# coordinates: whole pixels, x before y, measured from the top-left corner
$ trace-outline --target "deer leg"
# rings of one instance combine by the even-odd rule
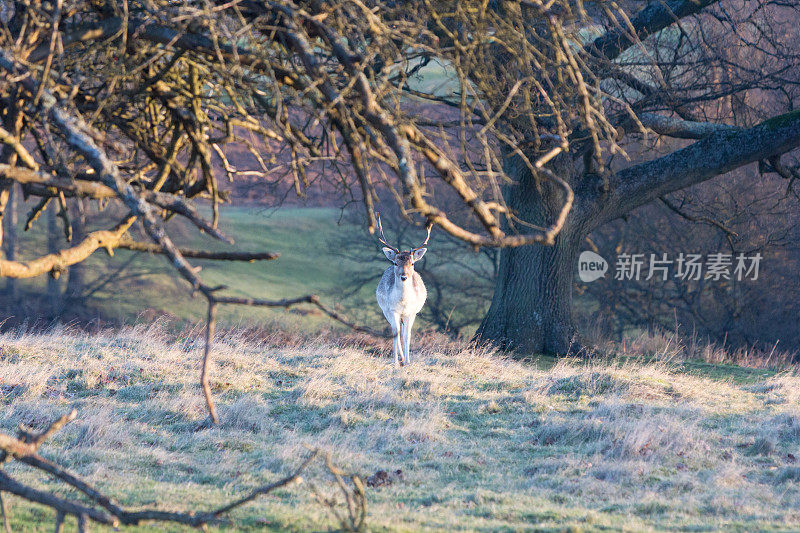
[[[405,366],[408,362],[406,358],[404,347],[404,342],[406,327],[406,323],[404,317],[400,316],[399,319],[400,328],[399,331],[399,335],[397,335],[397,340],[398,348],[400,352],[400,366]]]
[[[411,364],[410,349],[411,330],[415,319],[415,315],[411,315],[403,318],[404,332],[403,330],[404,336],[403,334],[404,353],[406,364]]]
[[[401,367],[404,363],[401,356],[401,319],[399,314],[393,314],[389,320],[392,329],[393,345],[393,356],[395,365],[400,365]]]

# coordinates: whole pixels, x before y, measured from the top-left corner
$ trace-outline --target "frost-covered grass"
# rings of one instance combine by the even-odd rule
[[[130,506],[145,505],[169,509],[204,509],[289,472],[305,452],[304,444],[330,449],[338,466],[366,477],[380,470],[404,472],[401,479],[388,486],[368,489],[368,524],[373,531],[462,530],[800,530],[800,465],[791,458],[800,456],[800,378],[794,373],[736,368],[735,380],[723,370],[655,360],[638,361],[633,353],[617,362],[565,360],[514,361],[488,350],[450,342],[433,334],[419,334],[414,366],[398,369],[390,365],[386,346],[328,335],[312,338],[240,331],[224,332],[215,350],[212,381],[222,420],[221,428],[194,431],[206,415],[197,383],[201,347],[199,336],[173,337],[154,324],[93,336],[62,330],[42,334],[8,333],[0,335],[0,426],[9,433],[20,423],[40,426],[75,406],[80,416],[44,447],[42,454],[60,461]],[[326,530],[337,525],[303,485],[295,485],[238,510],[232,517],[244,529]],[[52,512],[9,497],[14,530],[51,530]],[[7,472],[47,490],[62,491],[60,485],[11,462]],[[311,471],[304,477],[325,487],[322,471]]]

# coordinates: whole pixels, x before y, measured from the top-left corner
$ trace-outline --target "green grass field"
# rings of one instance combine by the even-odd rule
[[[207,509],[289,473],[305,453],[304,444],[330,450],[337,465],[365,478],[380,470],[404,473],[391,485],[367,489],[369,527],[373,531],[793,531],[800,529],[800,467],[793,461],[800,453],[800,378],[794,373],[659,361],[656,354],[632,353],[619,362],[539,359],[523,363],[430,334],[418,338],[415,364],[404,369],[391,366],[386,348],[345,341],[332,334],[324,337],[268,336],[255,339],[240,331],[227,331],[216,347],[211,380],[222,418],[221,427],[195,431],[206,415],[197,382],[201,345],[197,335],[173,337],[158,326],[142,325],[92,337],[58,330],[42,334],[0,334],[0,430],[10,433],[19,422],[39,427],[74,407],[79,416],[41,450],[131,507],[146,506],[170,510]],[[234,512],[227,530],[326,531],[337,522],[310,496],[309,483],[332,493],[330,482],[320,469],[308,471],[305,483],[278,491]],[[9,496],[13,531],[50,531],[54,513]],[[10,476],[65,495],[61,485],[13,462],[5,467]],[[163,531],[162,526],[150,525],[136,531]]]
[[[192,263],[202,267],[201,275],[209,285],[227,285],[229,295],[271,299],[289,298],[311,293],[319,294],[329,305],[346,307],[355,303],[342,300],[336,289],[341,282],[354,272],[360,272],[359,265],[343,256],[332,256],[329,243],[338,233],[354,229],[345,223],[340,223],[341,211],[331,208],[289,208],[270,210],[258,207],[237,207],[225,206],[222,211],[221,226],[225,233],[235,239],[235,245],[230,246],[200,234],[180,220],[170,221],[168,230],[178,244],[185,247],[208,247],[215,250],[272,251],[282,254],[278,260],[249,263],[193,260]],[[100,250],[87,260],[89,285],[121,267],[126,267],[118,280],[95,293],[88,302],[101,318],[130,324],[135,322],[139,314],[149,309],[182,320],[196,321],[204,317],[205,309],[203,298],[192,298],[188,284],[182,281],[164,257],[118,250],[112,258]],[[287,327],[316,328],[328,323],[319,314],[301,317],[294,313],[287,318],[285,311],[260,308],[226,307],[220,311],[221,322],[231,324],[254,324],[267,321],[276,321]],[[43,224],[36,224],[24,244],[34,253],[42,248],[44,241]],[[46,281],[44,277],[24,282],[24,286],[42,290]]]
[[[289,298],[310,293],[322,295],[332,304],[340,304],[334,292],[338,276],[345,276],[357,266],[343,258],[330,258],[327,241],[338,230],[344,230],[337,225],[341,213],[335,209],[313,208],[290,208],[273,211],[255,207],[251,208],[227,207],[223,211],[222,226],[226,233],[236,239],[235,250],[276,251],[282,255],[278,260],[251,263],[206,261],[196,261],[203,269],[201,274],[209,285],[226,285],[230,295],[272,299]],[[102,310],[107,313],[116,307],[122,314],[117,318],[126,319],[138,310],[148,307],[154,307],[182,318],[193,319],[203,316],[204,302],[190,299],[185,283],[176,284],[171,266],[162,257],[145,257],[139,260],[150,268],[159,270],[161,274],[147,278],[149,285],[140,302],[130,294],[117,294],[111,290],[107,296],[109,305]],[[243,321],[249,323],[266,319],[282,319],[286,312],[264,309],[230,307],[223,310],[221,316],[224,321]],[[180,233],[188,236],[178,239],[182,245],[189,247],[207,244],[210,240],[189,229]],[[312,315],[303,322],[305,327],[317,326],[321,319]],[[223,243],[213,243],[212,248],[219,250],[231,248]],[[160,295],[164,297],[152,299],[151,295]]]
[[[293,298],[307,294],[317,294],[325,304],[338,310],[355,321],[379,329],[386,325],[375,300],[374,289],[384,269],[388,266],[375,237],[367,237],[362,227],[353,223],[351,215],[334,208],[308,208],[290,207],[274,210],[261,207],[223,206],[219,226],[236,241],[233,246],[207,237],[181,219],[171,220],[167,226],[170,237],[182,247],[220,251],[270,251],[282,254],[277,260],[250,263],[202,260],[191,260],[191,264],[202,267],[200,275],[211,286],[224,285],[228,295],[267,299]],[[101,250],[96,252],[85,262],[86,285],[91,288],[113,275],[112,280],[93,293],[85,302],[87,310],[79,315],[80,321],[97,318],[109,323],[134,324],[140,317],[147,321],[160,316],[171,322],[195,322],[205,317],[205,300],[201,297],[192,298],[188,283],[183,281],[165,257],[119,250],[111,257]],[[315,308],[307,306],[291,310],[232,306],[224,306],[219,310],[220,322],[227,325],[267,326],[306,331],[339,327]],[[422,268],[428,267],[440,258],[461,253],[466,263],[488,260],[485,256],[448,244],[445,253],[435,244],[442,234],[432,236],[434,250]],[[33,257],[45,247],[45,224],[39,221],[23,240],[22,259]],[[445,295],[444,306],[451,311],[454,321],[465,313],[475,314],[478,306],[488,306],[489,293],[476,304]],[[46,276],[22,281],[28,298],[45,293]],[[435,271],[436,279],[464,276],[464,270],[457,265],[446,271]],[[352,279],[370,277],[374,279],[353,293]],[[68,309],[61,321],[70,321],[76,315]],[[359,240],[355,251],[346,247],[353,240]],[[417,327],[426,327],[426,316],[421,316]],[[104,227],[95,220],[91,228]]]

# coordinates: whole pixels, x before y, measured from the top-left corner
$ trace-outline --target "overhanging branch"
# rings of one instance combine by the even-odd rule
[[[619,217],[632,210],[665,195],[699,183],[761,159],[767,159],[786,153],[800,146],[800,111],[795,111],[773,118],[751,128],[737,131],[718,131],[687,147],[660,158],[633,166],[617,172],[609,180],[609,189],[604,199],[602,192],[590,187],[580,190],[584,206],[596,201],[600,206],[591,218],[593,228]]]
[[[49,273],[57,275],[72,265],[82,262],[97,250],[103,248],[109,251],[116,247],[120,239],[136,218],[130,217],[111,230],[99,230],[90,233],[77,245],[54,252],[29,261],[22,261],[0,260],[0,277],[19,278],[30,278]]]
[[[45,197],[56,196],[59,192],[69,197],[81,197],[101,200],[118,198],[118,194],[110,187],[99,182],[80,179],[70,179],[52,175],[22,167],[17,167],[0,163],[0,178],[10,179],[28,187],[27,191],[39,196]],[[201,230],[227,242],[232,242],[219,229],[215,228],[199,214],[197,208],[188,200],[169,193],[147,190],[143,190],[139,194],[144,201],[177,214],[184,217]]]
[[[623,52],[635,44],[639,40],[643,40],[669,26],[678,20],[698,13],[708,6],[718,2],[719,0],[656,0],[651,2],[629,21],[635,30],[635,37],[625,25],[621,26],[625,29],[617,29],[610,31],[594,40],[589,49],[596,55],[611,60],[615,59]]]
[[[692,139],[702,139],[715,133],[726,132],[732,133],[733,132],[741,131],[741,128],[734,126],[709,122],[702,122],[685,120],[675,117],[669,117],[652,113],[644,113],[638,116],[638,118],[644,126],[652,130],[658,134],[673,138]]]
[[[280,257],[280,253],[268,252],[248,252],[226,251],[215,252],[206,250],[197,250],[180,248],[180,254],[187,258],[202,259],[225,261],[237,261],[250,262],[276,259]],[[156,254],[166,254],[165,250],[157,244],[135,241],[124,236],[117,244],[117,248],[140,252]]]

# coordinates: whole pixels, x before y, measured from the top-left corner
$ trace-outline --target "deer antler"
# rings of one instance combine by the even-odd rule
[[[419,247],[415,248],[414,247],[414,251],[418,250],[426,246],[430,238],[431,232],[433,225],[428,223],[427,228],[427,235],[425,240]]]
[[[379,241],[385,246],[391,249],[397,253],[399,253],[399,249],[390,245],[386,240],[383,231],[380,217],[379,213],[376,213],[377,217],[378,226],[379,232]]]

